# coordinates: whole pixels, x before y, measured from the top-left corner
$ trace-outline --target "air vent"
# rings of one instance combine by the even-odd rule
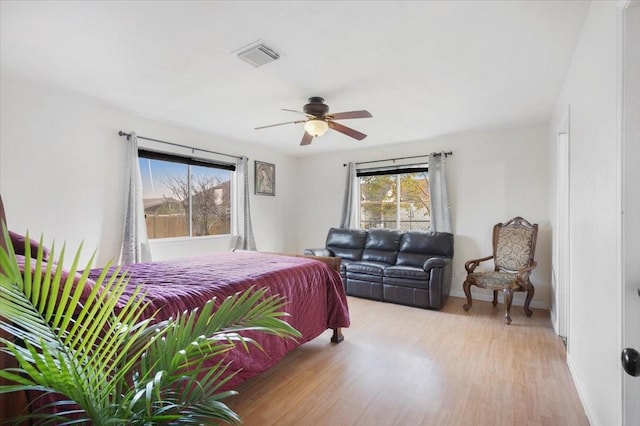
[[[242,48],[235,52],[239,58],[255,67],[259,67],[261,66],[279,59],[280,55],[261,41],[258,41],[248,46]]]

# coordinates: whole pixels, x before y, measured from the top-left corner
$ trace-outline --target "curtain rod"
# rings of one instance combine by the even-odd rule
[[[360,162],[356,162],[355,165],[367,164],[374,163],[392,161],[408,159],[421,158],[427,157],[430,155],[426,154],[428,155],[409,156],[405,157],[400,157],[388,159],[378,160]],[[451,152],[444,152],[445,156],[451,156],[454,154]],[[441,154],[436,152],[435,156],[440,156]],[[345,163],[344,162],[343,166],[347,166],[349,164]]]
[[[156,139],[141,136],[137,136],[137,138],[156,142],[170,145],[184,148],[208,153],[225,156],[240,159],[245,158],[241,156],[232,155],[218,152],[204,149],[196,148],[188,146]],[[119,130],[119,136],[126,136],[128,141],[130,138],[132,134],[124,132]]]

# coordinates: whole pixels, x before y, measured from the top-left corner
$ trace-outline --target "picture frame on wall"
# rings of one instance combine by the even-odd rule
[[[275,164],[268,163],[256,160],[254,163],[254,186],[255,194],[260,195],[264,195],[275,196]]]

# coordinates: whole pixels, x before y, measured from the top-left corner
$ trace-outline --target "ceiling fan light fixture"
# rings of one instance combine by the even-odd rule
[[[327,122],[324,120],[315,118],[317,119],[312,119],[307,121],[304,126],[305,131],[310,135],[314,137],[321,136],[327,131],[329,127]]]
[[[264,126],[256,127],[255,130],[290,124],[304,123],[304,132],[300,144],[302,146],[309,145],[315,137],[324,135],[329,128],[335,131],[357,140],[363,140],[367,135],[349,127],[342,125],[334,120],[366,118],[372,118],[371,113],[365,110],[356,110],[329,114],[329,107],[324,103],[324,99],[320,97],[310,97],[308,103],[304,106],[302,111],[287,109],[282,110],[306,115],[306,120],[298,120]]]

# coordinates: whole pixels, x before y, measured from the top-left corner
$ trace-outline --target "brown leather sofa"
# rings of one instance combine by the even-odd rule
[[[305,249],[305,255],[342,257],[341,274],[348,295],[424,308],[441,309],[446,301],[451,286],[452,264],[454,249],[454,242],[452,233],[432,233],[420,231],[403,231],[386,229],[350,229],[330,228],[324,248]]]

